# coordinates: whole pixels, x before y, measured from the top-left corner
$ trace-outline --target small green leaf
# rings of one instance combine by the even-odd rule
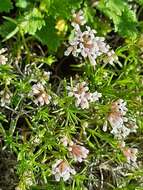
[[[8,122],[5,115],[1,112],[0,113],[0,121]]]
[[[9,130],[9,134],[12,135],[13,135],[16,128],[16,125],[19,117],[18,115],[16,119],[11,121]]]

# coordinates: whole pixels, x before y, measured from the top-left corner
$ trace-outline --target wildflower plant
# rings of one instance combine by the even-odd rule
[[[116,190],[143,189],[143,157],[142,153],[143,125],[143,103],[142,98],[143,92],[142,59],[143,47],[142,24],[143,4],[141,0],[134,1],[114,0],[91,1],[75,0],[38,0],[34,1],[22,0],[0,0],[0,13],[1,17],[0,34],[0,139],[2,167],[0,167],[0,189],[7,189],[24,190],[28,189],[89,190],[97,189],[108,190],[114,189]],[[7,159],[3,159],[4,152],[8,153]],[[12,173],[14,177],[7,177]],[[5,167],[11,163],[10,168]],[[2,164],[6,160],[7,164]]]

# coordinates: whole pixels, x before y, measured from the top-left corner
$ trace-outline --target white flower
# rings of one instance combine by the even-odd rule
[[[91,29],[90,27],[86,27],[87,29],[87,30],[83,32],[79,31],[79,37],[80,35],[79,43],[79,47],[78,52],[83,56],[81,57],[88,58],[92,65],[96,65],[96,58],[102,54],[103,53],[99,50],[102,49],[98,46],[101,39],[102,41],[103,39],[99,37],[95,37],[96,31]]]
[[[96,90],[94,93],[89,93],[91,94],[90,98],[90,102],[94,102],[99,100],[100,97],[101,99],[102,95],[102,94],[97,92]]]
[[[68,146],[69,142],[69,141],[68,137],[64,136],[64,137],[60,139],[60,141],[66,148]]]
[[[73,92],[75,96],[77,95],[78,97],[79,93],[81,95],[85,95],[85,94],[89,89],[86,82],[82,82],[80,83],[76,83],[78,84],[74,87],[73,88]]]
[[[34,102],[37,104],[40,103],[41,107],[42,106],[45,104],[49,104],[51,99],[51,96],[46,93],[44,88],[42,84],[40,83],[36,84],[35,83],[32,87],[32,90],[31,95],[34,95],[36,98]]]
[[[83,95],[77,96],[79,95],[75,95],[76,98],[75,103],[76,108],[77,107],[81,107],[83,109],[88,109],[89,107],[89,102],[87,98],[85,98],[87,97]]]
[[[89,152],[90,151],[83,146],[78,145],[74,143],[71,141],[69,146],[69,150],[71,155],[74,159],[76,161],[81,162],[85,159],[86,159],[87,156]]]
[[[137,156],[138,150],[139,149],[133,148],[124,148],[123,151],[123,153],[126,158],[128,163],[131,164],[136,165]]]
[[[130,130],[130,132],[135,132],[133,133],[137,132],[137,129],[138,127],[136,123],[136,119],[134,118],[129,117],[128,122],[127,121],[126,125]]]
[[[2,107],[6,105],[6,104],[10,104],[11,100],[12,94],[8,89],[5,89],[0,92],[1,98],[1,105]]]
[[[103,125],[102,131],[103,130],[105,133],[107,131],[108,125],[107,121],[105,121]]]
[[[117,107],[119,108],[117,108],[122,115],[125,115],[128,110],[126,107],[126,105],[127,103],[123,101],[125,100],[120,99],[117,101],[116,100]]]
[[[124,122],[122,117],[120,113],[116,112],[111,112],[108,117],[108,121],[109,121],[113,129],[116,128],[120,128],[120,126],[122,126]]]
[[[74,169],[71,168],[67,162],[61,159],[59,160],[57,160],[55,164],[52,165],[52,174],[55,175],[55,179],[56,181],[60,181],[60,180],[62,177],[64,181],[67,181],[70,177],[71,174],[75,175],[75,173],[76,173]]]
[[[49,71],[47,72],[45,71],[40,74],[42,74],[41,78],[40,76],[41,82],[43,85],[46,84],[47,81],[49,81],[51,73]]]
[[[112,108],[111,106],[112,111],[117,112],[118,112],[122,115],[126,115],[126,112],[129,110],[126,108],[126,104],[128,103],[124,102],[124,100],[120,99],[112,103]]]
[[[30,171],[25,171],[23,175],[25,184],[29,187],[33,185],[33,178],[32,180],[33,173]]]
[[[109,114],[108,119],[109,122],[112,127],[111,133],[115,136],[115,138],[121,139],[127,137],[129,134],[130,133],[130,129],[129,129],[124,125],[124,121],[126,121],[126,119],[124,116],[123,118],[122,111],[120,112],[118,112],[114,110],[111,110],[113,111]]]
[[[114,51],[110,50],[110,46],[105,43],[105,38],[96,36],[95,37],[96,31],[92,29],[88,26],[86,26],[86,29],[83,33],[81,30],[78,24],[78,27],[76,26],[73,32],[74,32],[74,36],[73,38],[69,40],[69,46],[65,52],[66,57],[67,56],[71,53],[76,57],[81,56],[86,59],[88,59],[93,66],[96,65],[96,61],[97,57],[101,56],[102,54],[106,54],[107,58],[106,61],[113,62],[113,59]]]
[[[109,64],[113,65],[113,63],[118,61],[118,58],[114,51],[115,50],[110,50],[112,51],[108,51],[107,54],[104,59],[103,58],[104,63],[111,63]]]
[[[4,53],[8,50],[6,48],[2,48],[0,51],[0,66],[1,64],[4,65],[7,63],[8,59],[6,56],[7,55],[2,54]]]
[[[100,92],[99,94],[97,91],[93,93],[91,93],[90,94],[89,89],[86,82],[80,82],[82,83],[78,83],[73,87],[67,86],[67,90],[70,92],[68,92],[68,96],[72,97],[71,96],[75,97],[75,103],[76,107],[81,107],[83,109],[88,109],[89,107],[89,103],[92,102],[98,101],[101,96],[102,96]]]
[[[81,24],[82,27],[86,22],[84,17],[83,12],[84,11],[80,10],[77,12],[75,12],[74,10],[72,11],[73,17],[71,24],[76,30],[78,30]]]
[[[111,107],[111,111],[108,116],[108,120],[112,128],[111,132],[115,137],[116,138],[121,140],[125,138],[132,132],[136,132],[137,127],[138,128],[135,122],[136,121],[131,118],[129,118],[125,117],[126,114],[128,109],[126,107],[126,102],[125,102],[121,99],[118,100],[112,103]]]

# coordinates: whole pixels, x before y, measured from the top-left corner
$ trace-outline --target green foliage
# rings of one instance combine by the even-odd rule
[[[43,27],[42,28],[39,32],[38,30],[37,33],[36,32],[35,37],[43,44],[48,46],[46,47],[48,47],[50,51],[56,51],[58,47],[59,47],[62,41],[62,37],[57,34],[57,31],[55,27],[55,21],[56,20],[52,19],[52,17],[47,17],[46,21],[46,25]]]
[[[20,24],[20,28],[25,32],[23,33],[28,33],[32,35],[33,35],[37,32],[36,31],[41,29],[44,24],[45,26],[45,20],[44,22],[43,16],[40,11],[36,8],[32,8],[34,9],[29,11],[30,12],[25,13],[24,17],[21,22]]]
[[[26,8],[28,4],[27,0],[16,0],[16,6],[22,8]]]
[[[141,5],[143,5],[143,0],[137,0],[137,2]]]
[[[8,21],[4,21],[3,24],[0,25],[0,34],[2,37],[3,38],[4,38],[9,35],[13,30],[14,32],[15,27],[16,29],[16,24],[12,22]]]
[[[3,12],[10,12],[10,11],[13,7],[13,5],[11,1],[12,0],[0,0],[0,13]]]
[[[50,9],[50,13],[49,14],[55,17],[61,17],[59,18],[69,19],[71,16],[71,12],[73,9],[77,9],[80,8],[80,4],[84,1],[80,0],[64,0],[58,1],[60,0],[53,0],[55,1],[51,1]]]
[[[119,32],[120,35],[124,37],[131,38],[137,37],[137,22],[136,15],[133,10],[130,9],[128,4],[123,0],[113,0],[105,1],[107,0],[103,0],[99,2],[98,7],[101,12],[102,12],[112,20],[114,24],[115,30],[115,32]]]
[[[0,145],[2,150],[10,151],[16,158],[17,162],[15,168],[10,170],[18,177],[18,183],[14,184],[16,189],[25,190],[85,190],[89,189],[123,190],[136,189],[141,190],[143,182],[143,153],[142,149],[143,129],[143,47],[143,25],[141,20],[143,13],[142,7],[143,3],[142,0],[133,1],[115,0],[101,0],[99,1],[79,0],[0,0],[0,11],[1,15],[0,34]],[[72,174],[68,181],[64,181],[62,176],[60,181],[56,181],[56,177],[52,169],[56,161],[61,159],[65,161],[77,172]],[[78,41],[72,41],[76,33],[72,23],[74,19],[72,13],[73,9],[75,11],[83,10],[83,15],[86,21],[85,25],[80,26],[81,32],[78,31]],[[126,126],[126,131],[131,133],[125,137],[116,138],[112,130],[119,125],[122,129]],[[95,55],[97,64],[93,66],[90,62],[91,54],[90,50],[96,51]],[[9,184],[9,176],[3,172],[0,164],[0,170],[1,178],[6,180],[6,185]],[[82,163],[75,159],[79,153],[83,158]],[[69,56],[65,56],[64,52],[68,49],[73,51]],[[75,148],[75,155],[73,156],[72,148],[73,144],[79,146]],[[87,26],[89,26],[98,32],[94,34],[93,30],[89,32]],[[119,107],[118,99],[123,99],[124,103]],[[132,155],[135,148],[140,152],[136,155]],[[90,152],[86,155],[82,152],[85,148]],[[78,56],[74,56],[74,52],[82,54],[82,57]],[[67,138],[67,146],[63,142],[63,137]],[[61,166],[61,171],[65,169],[61,162],[57,167]],[[102,93],[102,97],[96,97],[97,92]],[[100,55],[98,49],[107,52]],[[84,52],[85,46],[89,53]],[[85,104],[86,109],[80,105]],[[100,99],[94,102],[94,98]],[[96,41],[96,45],[92,43]]]
[[[128,38],[128,37],[131,38],[136,38],[138,33],[137,30],[137,21],[135,13],[131,10],[130,10],[126,7],[123,12],[119,20],[117,20],[117,23],[115,20],[115,30],[119,32],[122,36]]]

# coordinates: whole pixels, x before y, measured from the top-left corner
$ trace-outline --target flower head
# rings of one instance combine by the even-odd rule
[[[111,108],[112,111],[120,113],[122,115],[126,115],[126,112],[129,110],[126,108],[126,104],[128,104],[122,99],[120,99],[112,103]]]
[[[128,163],[131,164],[136,165],[137,156],[138,150],[139,149],[133,148],[126,148],[126,146],[123,150],[123,153],[126,158]]]
[[[72,11],[73,17],[71,25],[77,30],[79,29],[80,25],[82,26],[83,25],[87,22],[86,21],[84,17],[83,11],[81,10],[80,10],[77,12],[75,12],[74,10]]]
[[[64,181],[67,181],[70,177],[71,174],[75,175],[74,174],[76,173],[74,169],[73,169],[69,166],[68,162],[64,161],[66,160],[59,159],[61,160],[57,160],[55,164],[53,164],[52,169],[52,174],[55,175],[55,179],[56,181],[60,181],[60,180],[62,177]]]
[[[74,143],[71,141],[69,146],[69,150],[71,155],[74,159],[75,161],[82,162],[87,156],[89,152],[90,151],[83,146],[79,145],[78,145]]]
[[[70,141],[67,136],[65,136],[61,138],[60,141],[63,145],[63,146],[67,147]]]
[[[112,128],[111,133],[116,137],[114,138],[120,139],[120,140],[125,138],[132,132],[136,132],[137,126],[134,120],[130,118],[125,117],[126,114],[128,109],[126,107],[126,102],[125,102],[121,99],[118,100],[112,103],[111,107],[111,111],[108,116],[108,120]]]
[[[103,60],[104,63],[111,63],[109,64],[113,65],[113,63],[118,61],[118,58],[114,51],[115,50],[109,50],[105,56]]]
[[[75,97],[75,103],[76,107],[81,107],[83,109],[88,109],[89,107],[89,103],[92,102],[98,101],[101,96],[102,96],[100,92],[99,94],[97,91],[93,93],[89,92],[89,90],[88,86],[86,82],[80,82],[78,83],[73,87],[68,86],[67,89],[69,92],[68,91],[68,96],[72,96]]]
[[[0,65],[5,65],[7,63],[8,59],[6,56],[6,54],[3,54],[8,50],[6,48],[2,48],[0,51]]]
[[[66,57],[67,56],[72,53],[74,55],[72,56],[78,57],[80,56],[84,58],[89,60],[92,65],[96,65],[96,61],[97,57],[101,56],[102,54],[106,54],[107,57],[110,57],[105,61],[109,60],[109,62],[115,61],[113,59],[113,51],[110,51],[110,46],[105,43],[105,41],[104,37],[100,37],[96,36],[95,37],[96,31],[92,29],[88,26],[86,26],[86,30],[82,32],[78,24],[78,27],[75,27],[73,33],[74,31],[74,36],[73,38],[69,40],[69,46],[65,52]]]
[[[35,83],[32,87],[32,93],[30,93],[36,97],[36,98],[34,102],[37,104],[40,103],[41,107],[42,106],[45,104],[49,104],[51,99],[51,96],[47,94],[42,84],[40,83],[36,84]]]
[[[28,187],[32,186],[34,182],[32,178],[33,173],[31,172],[33,171],[25,171],[23,175],[23,176],[25,180],[25,182]]]
[[[6,105],[6,104],[10,104],[11,100],[12,94],[8,89],[5,89],[0,92],[1,98],[1,105],[2,107]]]

